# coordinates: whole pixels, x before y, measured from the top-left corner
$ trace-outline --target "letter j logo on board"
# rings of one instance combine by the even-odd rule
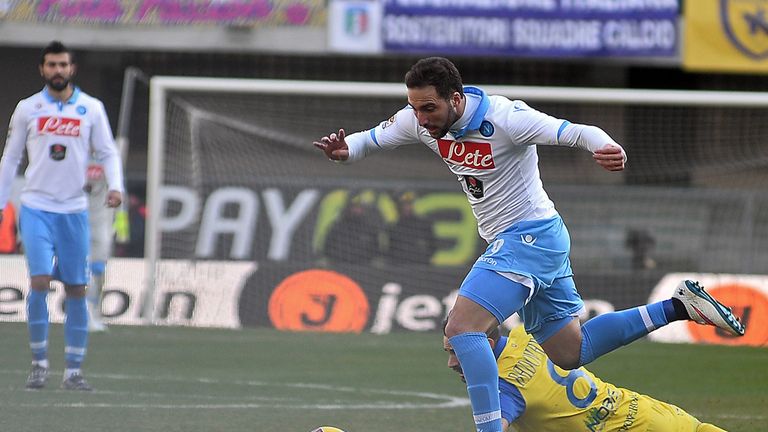
[[[768,58],[768,0],[720,0],[720,18],[728,40],[740,51],[749,57],[756,60]]]

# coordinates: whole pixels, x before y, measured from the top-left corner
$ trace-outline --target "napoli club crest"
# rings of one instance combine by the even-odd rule
[[[493,124],[486,120],[484,120],[481,124],[479,130],[479,131],[483,137],[488,137],[492,136],[494,132],[494,128]]]
[[[753,59],[760,60],[768,57],[768,0],[720,0],[720,19],[726,35],[731,44],[744,54]]]

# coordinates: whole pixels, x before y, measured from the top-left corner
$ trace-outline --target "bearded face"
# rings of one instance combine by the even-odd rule
[[[52,53],[46,54],[43,64],[40,67],[40,72],[47,86],[53,90],[58,91],[64,91],[70,84],[75,71],[75,67],[71,60],[70,53]]]
[[[458,93],[454,93],[450,98],[446,99],[439,96],[434,86],[426,86],[428,87],[408,88],[408,101],[412,108],[420,126],[424,127],[433,138],[437,139],[441,138],[447,134],[450,128],[460,117],[457,108],[462,96]]]

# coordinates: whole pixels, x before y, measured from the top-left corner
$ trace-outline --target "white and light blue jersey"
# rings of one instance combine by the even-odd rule
[[[511,100],[501,96],[489,96],[480,88],[465,86],[464,91],[467,103],[463,115],[443,138],[437,139],[431,137],[426,129],[420,126],[410,106],[405,107],[388,120],[369,130],[349,135],[346,139],[349,149],[349,161],[359,160],[368,154],[383,149],[392,149],[402,145],[422,143],[439,155],[458,178],[477,219],[480,234],[488,243],[513,224],[521,221],[553,218],[557,213],[542,184],[539,172],[536,145],[551,145],[577,147],[593,152],[608,144],[618,145],[602,130],[593,126],[574,124],[537,111],[519,100]]]
[[[47,88],[19,102],[12,116],[3,157],[0,163],[0,209],[4,206],[9,197],[11,185],[26,146],[29,162],[25,175],[26,183],[20,194],[20,203],[31,208],[58,213],[72,213],[88,209],[88,200],[84,190],[89,160],[91,153],[103,164],[109,190],[123,191],[123,179],[120,159],[103,104],[76,87],[71,97],[65,103],[54,98],[48,93]]]

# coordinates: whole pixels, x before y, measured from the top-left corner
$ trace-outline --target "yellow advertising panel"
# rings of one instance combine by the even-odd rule
[[[688,70],[706,72],[768,72],[768,0],[685,0],[684,13],[685,17],[683,45],[683,67]]]

